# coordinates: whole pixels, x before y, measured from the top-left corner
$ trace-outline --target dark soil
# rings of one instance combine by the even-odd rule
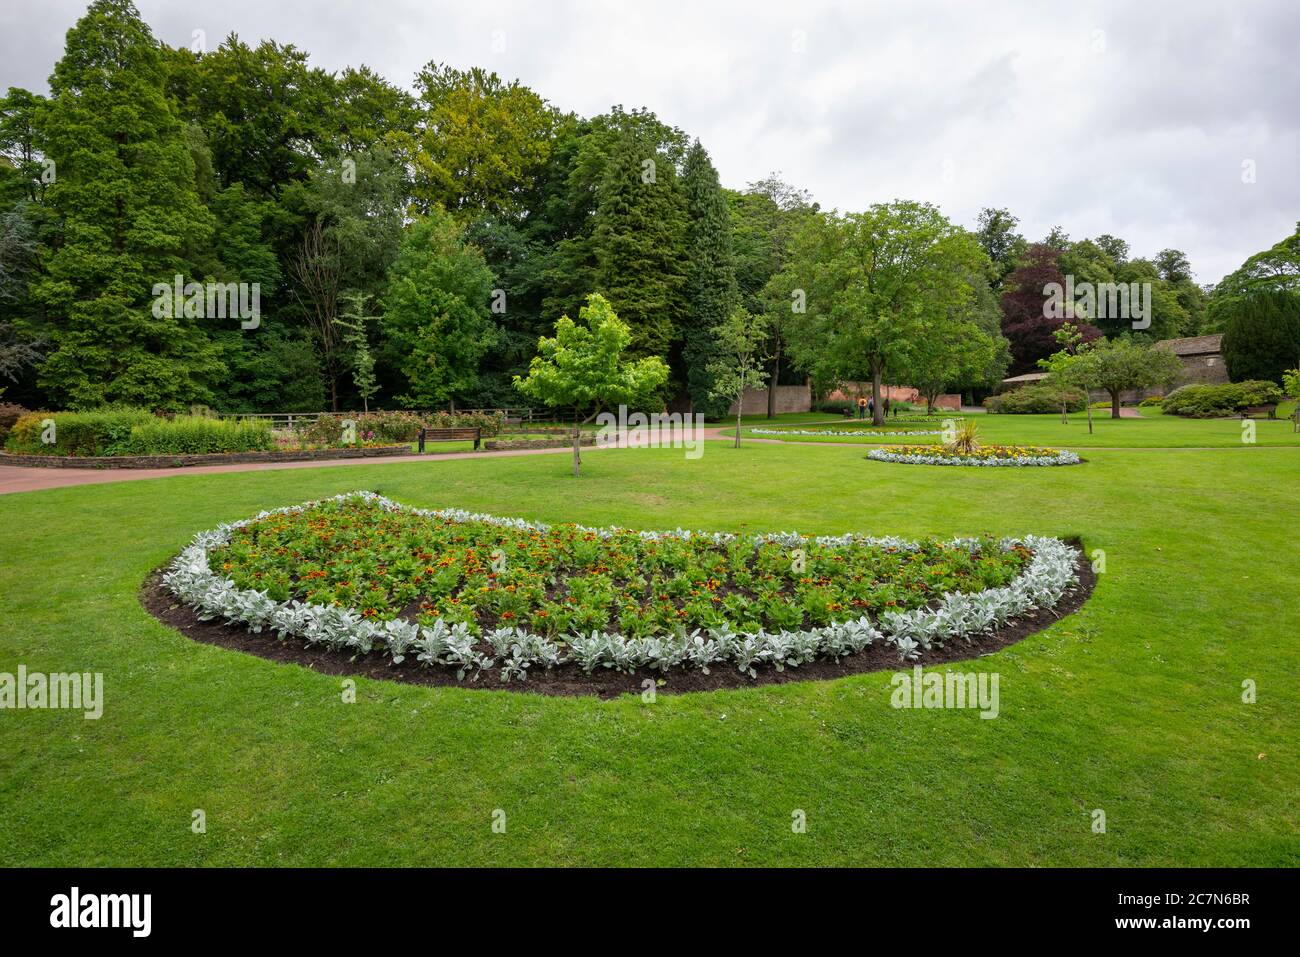
[[[215,620],[205,622],[161,586],[161,568],[148,577],[141,592],[141,603],[158,620],[196,641],[255,655],[276,662],[297,664],[323,674],[360,676],[430,686],[452,686],[558,695],[595,695],[605,700],[626,693],[640,693],[646,680],[656,682],[656,693],[669,694],[811,680],[829,680],[865,672],[925,666],[983,657],[1042,630],[1080,608],[1095,588],[1096,576],[1080,548],[1076,566],[1079,584],[1067,591],[1055,608],[1034,611],[971,643],[954,640],[941,649],[924,652],[916,662],[901,663],[895,648],[882,642],[838,661],[819,660],[780,672],[770,666],[758,668],[757,678],[750,678],[727,662],[719,662],[708,675],[694,668],[678,668],[665,673],[641,669],[629,674],[602,668],[588,675],[572,663],[550,670],[531,671],[526,681],[500,682],[495,670],[480,677],[478,681],[458,681],[453,670],[422,665],[412,657],[397,666],[381,653],[354,656],[265,631],[259,634]]]

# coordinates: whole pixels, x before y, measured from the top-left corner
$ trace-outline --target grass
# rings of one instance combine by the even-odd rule
[[[1080,468],[984,471],[868,462],[855,448],[711,443],[697,462],[671,450],[591,451],[575,483],[564,454],[168,477],[0,497],[0,669],[103,671],[106,703],[101,721],[62,711],[0,712],[0,865],[414,865],[855,864],[908,865],[1295,865],[1300,862],[1299,790],[1300,624],[1294,574],[1299,454],[1293,449],[1156,452],[1096,450]],[[704,694],[607,701],[358,681],[356,704],[342,703],[339,679],[191,642],[148,617],[136,600],[141,581],[200,530],[268,508],[364,487],[405,502],[593,524],[949,536],[974,533],[1079,535],[1107,561],[1097,591],[1080,612],[995,655],[953,667],[1001,674],[1001,717],[988,722],[970,711],[893,711],[889,673]],[[1242,680],[1257,682],[1258,703],[1242,704]],[[1106,811],[1108,833],[1091,833],[1091,812]],[[807,812],[807,834],[791,833],[794,810]],[[207,834],[191,833],[193,810],[206,812]],[[491,829],[495,809],[507,814],[506,834]]]
[[[1241,421],[1224,419],[1205,420],[1187,419],[1143,410],[1141,419],[1112,419],[1105,413],[1093,413],[1093,434],[1088,432],[1085,412],[1072,414],[1068,425],[1061,423],[1059,414],[1037,415],[978,415],[980,441],[992,444],[1015,444],[1073,448],[1241,448],[1245,446]],[[745,436],[785,441],[865,444],[922,444],[939,441],[939,436],[833,436],[835,430],[874,430],[870,422],[834,423],[823,426],[780,422],[762,428],[789,428],[826,430],[827,436],[774,436],[757,434],[746,428]],[[1275,420],[1255,419],[1255,446],[1300,446],[1300,433],[1294,432],[1292,423],[1281,418]],[[897,429],[926,429],[927,424],[899,423]],[[933,429],[941,429],[945,415],[936,414]]]

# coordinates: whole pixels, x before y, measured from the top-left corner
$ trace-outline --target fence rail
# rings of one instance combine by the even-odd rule
[[[216,413],[222,419],[249,419],[268,420],[274,430],[292,430],[299,427],[308,426],[324,416],[342,419],[357,418],[363,415],[393,412],[418,416],[431,416],[443,414],[464,415],[501,415],[504,423],[508,425],[524,424],[531,425],[534,421],[533,409],[499,408],[495,409],[458,409],[451,413],[444,410],[374,410],[369,413],[353,411],[345,412],[280,412],[258,413]]]

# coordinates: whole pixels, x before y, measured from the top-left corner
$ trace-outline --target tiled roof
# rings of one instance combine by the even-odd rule
[[[1176,355],[1183,356],[1217,354],[1221,351],[1222,334],[1217,334],[1192,337],[1162,340],[1155,345],[1173,351]]]

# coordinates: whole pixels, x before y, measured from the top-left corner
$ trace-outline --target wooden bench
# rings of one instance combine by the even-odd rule
[[[480,450],[481,438],[481,428],[477,427],[467,428],[420,428],[418,439],[418,451],[424,454],[426,442],[473,441],[475,451]]]
[[[1262,414],[1266,413],[1269,419],[1276,419],[1276,414],[1277,404],[1274,403],[1251,406],[1243,409],[1240,414],[1243,419],[1258,414]]]

